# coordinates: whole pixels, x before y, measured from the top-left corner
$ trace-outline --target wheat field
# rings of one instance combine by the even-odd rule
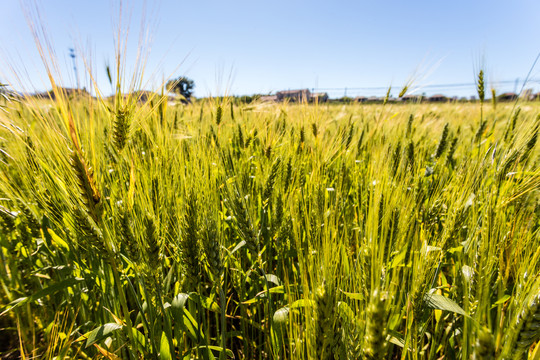
[[[0,132],[0,351],[4,358],[87,359],[91,358],[126,359],[538,359],[540,352],[540,153],[537,141],[540,122],[538,102],[358,105],[262,103],[241,104],[230,98],[213,98],[186,105],[168,103],[166,96],[156,95],[147,102],[119,95],[112,99],[69,96],[56,87],[56,101],[28,98],[4,104]]]

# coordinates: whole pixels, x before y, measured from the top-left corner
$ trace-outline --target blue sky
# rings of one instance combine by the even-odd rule
[[[470,86],[436,88],[440,84],[471,84],[480,65],[485,69],[489,84],[495,86],[498,92],[514,91],[516,79],[524,80],[540,50],[540,0],[501,1],[497,0],[419,1],[198,1],[161,0],[157,1],[124,1],[124,10],[131,15],[128,49],[128,63],[135,61],[142,14],[152,39],[146,69],[147,87],[155,86],[168,76],[186,75],[196,82],[196,96],[214,95],[226,91],[231,94],[269,93],[284,89],[307,88],[329,89],[331,96],[342,96],[347,86],[347,95],[380,95],[391,84],[395,96],[404,84],[412,80],[415,93],[444,93],[448,95],[473,95],[474,88]],[[83,1],[57,0],[37,0],[43,24],[55,50],[64,86],[74,86],[76,82],[68,48],[77,47],[81,81],[85,85],[88,81],[83,74],[82,55],[91,60],[100,87],[104,93],[112,92],[105,76],[105,64],[114,62],[114,36],[118,19],[118,1],[105,0]],[[20,3],[16,0],[2,0],[3,19],[0,24],[0,79],[13,80],[10,66],[14,67],[28,90],[50,88]],[[533,79],[540,79],[540,64],[531,73]],[[533,81],[528,86],[540,91],[540,82]],[[22,6],[27,8],[33,1],[22,0]]]

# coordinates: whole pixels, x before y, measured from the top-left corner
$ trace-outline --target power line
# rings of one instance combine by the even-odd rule
[[[471,87],[476,87],[476,83],[453,83],[449,84],[430,84],[417,87],[423,89],[427,88],[431,89],[436,88],[448,88]],[[329,88],[315,88],[315,90],[322,91],[341,91],[348,90],[352,91],[365,90],[387,90],[388,86],[384,87],[351,87]],[[513,80],[506,80],[493,82],[498,85],[501,84],[515,84],[516,80],[520,79]],[[540,79],[529,79],[526,83],[540,83]]]

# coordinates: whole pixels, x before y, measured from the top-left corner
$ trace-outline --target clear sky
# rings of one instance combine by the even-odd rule
[[[407,81],[413,79],[413,89],[418,93],[456,95],[474,95],[474,86],[435,87],[440,84],[469,84],[474,82],[475,73],[481,65],[485,70],[489,86],[493,85],[499,93],[514,90],[516,79],[524,80],[540,50],[540,0],[465,0],[443,1],[432,0],[350,1],[282,1],[198,1],[165,0],[147,1],[123,1],[131,16],[128,62],[135,60],[142,13],[151,35],[151,52],[145,52],[148,60],[146,72],[149,87],[169,76],[187,75],[196,82],[195,96],[215,95],[226,90],[231,94],[269,93],[285,89],[305,88],[328,89],[331,96],[342,96],[347,88],[347,95],[380,95],[391,84],[394,97]],[[118,0],[42,0],[37,2],[44,26],[57,56],[64,86],[75,86],[76,82],[68,48],[77,47],[78,65],[82,71],[82,54],[91,59],[100,86],[106,94],[111,92],[105,76],[105,63],[114,63],[114,37],[118,16]],[[9,66],[14,67],[21,76],[28,90],[50,89],[22,8],[34,1],[0,0],[2,17],[0,24],[0,80],[14,79]],[[540,63],[531,73],[533,80],[527,86],[539,91]],[[89,83],[80,70],[82,86]]]

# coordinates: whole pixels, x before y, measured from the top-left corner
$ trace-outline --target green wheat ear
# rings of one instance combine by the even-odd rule
[[[93,174],[92,168],[88,167],[85,160],[82,157],[82,152],[76,150],[71,152],[71,166],[75,174],[80,195],[88,213],[96,221],[101,218],[102,208],[101,199],[101,195],[97,188]]]
[[[413,124],[414,116],[411,114],[410,114],[407,122],[406,135],[405,133],[406,138],[410,138],[412,134],[412,129],[413,131],[412,124]]]
[[[359,138],[357,142],[357,156],[359,156],[362,152],[364,144],[363,145],[363,140],[365,133],[365,129],[362,129],[362,131],[360,134]]]
[[[218,281],[222,274],[224,269],[223,264],[223,258],[221,246],[219,239],[219,234],[216,222],[212,219],[208,219],[205,224],[203,230],[203,234],[202,238],[204,251],[207,262],[208,268],[214,277],[214,281]]]
[[[348,319],[343,328],[345,336],[345,346],[347,359],[362,359],[362,340],[363,334],[362,332],[365,324],[353,317]]]
[[[392,86],[391,88],[391,85],[388,89],[383,101],[383,105],[386,105],[389,99]],[[400,96],[401,98],[401,95]]]
[[[434,156],[435,158],[439,158],[443,153],[447,146],[447,142],[449,130],[448,129],[449,125],[447,122],[444,127]]]
[[[248,251],[255,255],[257,255],[259,251],[259,238],[256,234],[247,209],[244,203],[244,200],[239,193],[235,194],[230,194],[234,197],[230,201],[232,206],[232,210],[236,221],[236,230],[241,238],[245,241]]]
[[[352,140],[354,133],[354,127],[353,123],[350,123],[349,128],[349,130],[346,137],[344,137],[343,141],[345,149],[348,149],[352,141]]]
[[[117,109],[114,115],[113,122],[113,143],[116,149],[120,151],[124,148],[128,140],[129,133],[131,122],[132,113],[131,109],[127,106]]]
[[[289,159],[286,166],[285,172],[283,176],[283,184],[285,191],[286,189],[287,191],[291,184],[292,178],[293,167],[292,162],[292,158],[289,158]]]
[[[491,88],[492,102],[493,109],[496,110],[497,105],[497,101],[496,92],[495,88]]]
[[[479,97],[481,103],[483,104],[485,97],[485,89],[484,78],[484,74],[483,70],[480,70],[478,75],[477,82],[477,90]]]
[[[522,309],[516,318],[511,330],[507,334],[504,350],[501,359],[521,359],[523,356],[534,343],[540,340],[540,292],[538,292]]]
[[[387,345],[386,340],[386,311],[384,303],[379,293],[376,289],[372,294],[370,302],[368,306],[364,345],[364,350],[363,350],[365,358],[373,360],[378,359],[384,359]]]
[[[220,125],[221,121],[222,123],[222,119],[223,111],[222,106],[223,105],[219,104],[216,111],[216,118],[215,120],[217,125]],[[202,106],[201,108],[201,119],[202,117]]]
[[[118,227],[118,232],[120,235],[121,240],[126,250],[127,254],[129,258],[132,262],[137,263],[140,259],[140,250],[139,245],[133,233],[132,227],[133,225],[128,212],[124,209],[120,209]]]
[[[243,148],[247,147],[245,145],[244,137],[244,134],[240,125],[241,124],[238,124],[237,129],[237,139],[239,147]]]
[[[391,162],[391,171],[392,177],[395,177],[399,168],[399,166],[401,158],[401,141],[398,141],[398,142],[393,152]]]
[[[305,131],[303,125],[300,129],[299,136],[299,141],[297,149],[297,153],[301,153],[305,146]]]
[[[409,170],[413,173],[414,173],[415,167],[415,154],[414,143],[410,140],[406,148],[406,165]]]
[[[311,124],[312,128],[312,133],[314,138],[317,138],[318,132],[318,127],[316,123],[314,122]]]
[[[160,281],[161,261],[161,246],[158,231],[154,217],[151,214],[147,213],[144,218],[144,223],[145,231],[143,237],[143,241],[144,251],[142,259],[144,261],[142,266],[143,274],[143,278],[146,288],[150,291],[152,304],[155,304],[159,289],[161,285]]]
[[[198,204],[196,196],[193,192],[188,195],[187,201],[186,212],[184,216],[183,229],[182,250],[182,259],[183,261],[185,274],[189,285],[194,289],[197,285],[200,278],[200,250],[199,235],[198,212]]]
[[[508,154],[507,153],[498,169],[497,179],[501,182],[505,180],[508,173],[512,168],[516,166],[519,159],[520,153],[518,150],[510,150]]]
[[[336,328],[336,316],[335,307],[336,303],[335,296],[335,288],[328,286],[325,282],[316,289],[314,296],[314,323],[315,327],[313,336],[314,342],[311,350],[315,358],[320,359],[333,359],[334,357],[333,351],[340,339],[339,334]]]
[[[73,210],[73,216],[75,224],[75,230],[80,240],[88,243],[95,248],[102,254],[106,252],[107,250],[101,229],[96,223],[92,217],[84,209],[77,205]]]
[[[454,166],[455,161],[454,156],[457,145],[458,139],[457,135],[456,137],[453,138],[450,144],[449,150],[446,157],[446,164],[453,168]]]
[[[534,343],[540,340],[540,292],[531,300],[520,315],[518,321],[518,327],[520,327],[519,335],[518,335],[516,347],[518,351],[524,352]]]
[[[262,198],[264,202],[268,202],[270,199],[272,195],[274,188],[275,183],[279,170],[281,166],[281,158],[277,157],[272,165],[270,173],[266,181],[265,188],[264,186],[263,196]]]
[[[153,216],[149,214],[146,214],[145,219],[145,229],[146,255],[145,253],[147,263],[150,269],[154,270],[153,271],[158,269],[160,264],[160,242],[158,236],[158,230]]]
[[[39,217],[27,204],[20,202],[20,207],[22,214],[24,217],[24,222],[30,231],[31,235],[36,238],[40,236],[40,230],[41,226]]]
[[[475,135],[474,140],[475,143],[479,143],[481,141],[483,134],[484,134],[487,127],[487,120],[481,120],[481,122]]]
[[[409,86],[407,85],[405,85],[400,92],[398,96],[400,98],[404,96],[407,92],[409,88]]]

